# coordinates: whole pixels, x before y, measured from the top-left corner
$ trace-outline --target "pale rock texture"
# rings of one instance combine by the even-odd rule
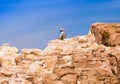
[[[109,23],[111,24],[105,23],[95,23],[91,25],[91,31],[85,36],[77,36],[72,38],[68,38],[63,40],[53,40],[49,41],[48,46],[43,50],[41,50],[36,48],[30,49],[26,49],[28,48],[22,49],[21,53],[18,52],[18,49],[8,44],[2,44],[4,45],[0,47],[0,84],[120,84],[120,35],[119,37],[120,31],[120,24],[118,23]]]
[[[91,31],[92,33],[95,37],[97,43],[101,43],[107,46],[114,46],[119,45],[120,47],[120,41],[119,43],[120,39],[120,23],[110,23],[112,24],[104,23],[95,23],[91,25]]]

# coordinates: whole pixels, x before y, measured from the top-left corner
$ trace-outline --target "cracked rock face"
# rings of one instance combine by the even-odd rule
[[[104,23],[95,23],[91,25],[91,31],[92,33],[95,37],[97,43],[101,43],[107,46],[115,46],[119,45],[120,47],[120,23],[110,23],[112,24]]]
[[[4,44],[4,45],[0,47],[0,84],[120,84],[120,42],[119,37],[120,39],[119,33],[120,35],[119,28],[119,24],[115,23],[114,24],[98,23],[94,23],[96,24],[92,24],[89,34],[85,36],[79,36],[71,38],[68,38],[64,40],[53,40],[48,43],[48,48],[47,46],[44,50],[36,49],[38,48],[28,49],[23,49],[21,53],[18,53],[18,49],[8,44]]]

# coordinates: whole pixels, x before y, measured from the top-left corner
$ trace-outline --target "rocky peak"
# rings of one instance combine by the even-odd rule
[[[95,23],[91,25],[91,31],[92,33],[95,37],[97,43],[101,43],[107,46],[118,46],[116,45],[120,46],[120,41],[119,43],[120,39],[120,23],[110,23],[112,24],[104,23]]]
[[[120,82],[120,40],[120,24],[118,23],[109,23],[111,24],[105,23],[95,23],[91,25],[90,32],[85,36],[77,36],[72,38],[68,38],[64,40],[53,40],[49,41],[48,46],[44,50],[36,49],[38,48],[28,49],[22,49],[22,53],[18,53],[18,49],[9,45],[10,44],[4,44],[4,45],[0,47],[0,84],[119,84]]]

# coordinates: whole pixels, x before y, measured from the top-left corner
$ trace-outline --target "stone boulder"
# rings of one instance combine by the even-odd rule
[[[120,39],[119,32],[119,24],[115,23],[114,24],[98,23],[94,23],[96,24],[92,24],[90,31],[87,36],[78,36],[71,38],[67,38],[63,40],[62,41],[57,39],[49,41],[48,45],[44,50],[36,49],[38,48],[26,49],[28,48],[22,49],[21,53],[18,52],[18,49],[8,44],[5,44],[0,47],[0,84],[120,84],[120,52],[119,37]]]
[[[100,44],[100,43],[105,45],[108,46],[115,46],[120,45],[120,23],[95,23],[93,24],[92,24],[90,29],[93,35],[95,36],[96,42]]]

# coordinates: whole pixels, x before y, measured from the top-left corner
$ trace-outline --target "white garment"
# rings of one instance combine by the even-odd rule
[[[64,40],[62,39],[66,38],[66,34],[63,30],[60,34],[59,39]]]

